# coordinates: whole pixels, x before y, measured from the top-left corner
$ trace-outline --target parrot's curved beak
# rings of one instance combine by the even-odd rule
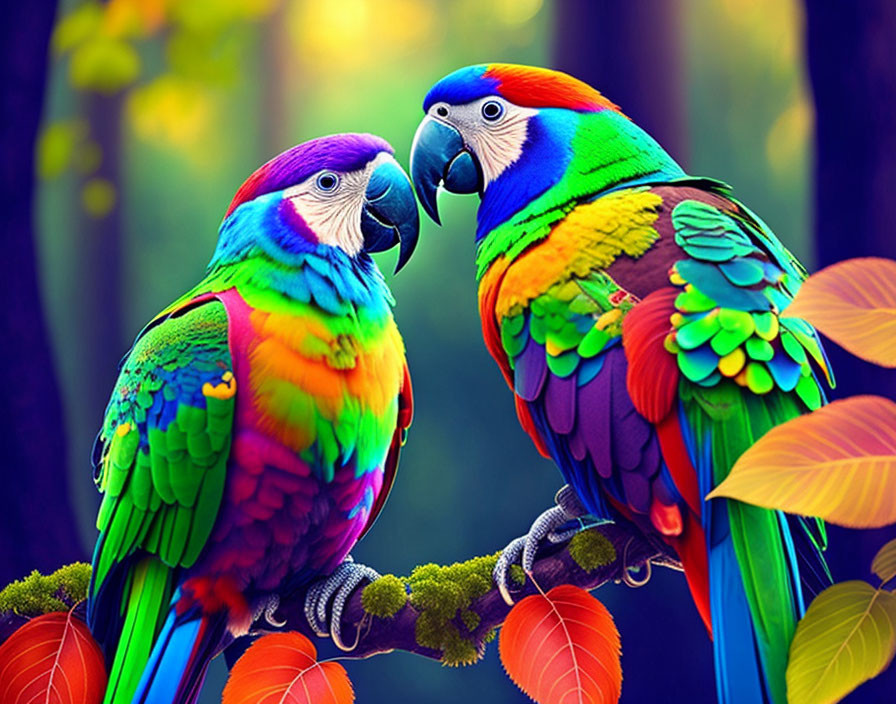
[[[419,234],[419,217],[416,199],[408,177],[398,164],[390,160],[382,163],[373,170],[369,179],[365,194],[365,203],[361,216],[361,229],[364,239],[364,249],[369,252],[378,252],[387,250],[396,245],[400,244],[399,255],[395,270],[396,274],[407,262],[415,250]]]
[[[450,192],[463,194],[481,193],[483,180],[480,166],[476,158],[466,146],[460,133],[453,127],[427,116],[421,123],[415,135],[411,153],[411,174],[416,191],[425,211],[437,224],[441,224],[438,213],[437,190],[440,185]]]

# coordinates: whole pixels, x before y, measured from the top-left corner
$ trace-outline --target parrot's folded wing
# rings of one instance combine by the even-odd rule
[[[138,549],[157,556],[170,567],[193,565],[207,541],[221,503],[231,439],[236,388],[228,342],[228,318],[223,304],[214,299],[176,310],[144,331],[124,361],[94,451],[96,482],[104,497],[98,517],[99,539],[95,553],[92,593],[101,586],[111,567]]]

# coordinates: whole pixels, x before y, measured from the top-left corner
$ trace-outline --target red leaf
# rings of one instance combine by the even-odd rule
[[[309,639],[297,632],[269,634],[256,641],[237,662],[231,672],[223,693],[222,704],[350,704],[355,701],[352,686],[345,669],[337,662],[318,662],[316,649]]]
[[[48,613],[32,619],[12,634],[0,647],[0,700],[5,704],[30,704],[34,702],[49,704],[97,704],[102,701],[107,679],[102,651],[92,637],[86,624],[69,611]]]
[[[571,585],[559,585],[543,595],[532,595],[516,604],[505,621],[500,634],[499,649],[502,662],[510,678],[528,695],[540,704],[614,704],[620,698],[622,677],[620,637],[610,613],[598,600],[582,589]]]

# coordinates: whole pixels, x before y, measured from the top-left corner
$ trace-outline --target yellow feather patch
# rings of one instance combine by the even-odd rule
[[[734,377],[738,375],[744,367],[746,360],[745,353],[741,347],[737,347],[730,353],[720,358],[718,366],[720,373],[727,377]]]
[[[227,370],[222,376],[222,383],[213,386],[209,381],[203,384],[202,391],[203,395],[221,400],[226,400],[232,398],[236,392],[236,381],[231,371]]]
[[[621,309],[615,308],[600,315],[595,322],[596,327],[601,330],[605,330],[613,324],[621,320],[623,313]]]
[[[662,197],[649,192],[621,191],[578,206],[556,225],[548,237],[531,247],[514,260],[507,269],[496,303],[495,311],[499,319],[513,314],[556,284],[568,281],[574,277],[583,277],[593,270],[607,268],[621,253],[636,258],[646,252],[659,236],[654,227]],[[493,269],[504,270],[503,256],[493,264],[480,282],[480,298],[495,284],[489,275]]]

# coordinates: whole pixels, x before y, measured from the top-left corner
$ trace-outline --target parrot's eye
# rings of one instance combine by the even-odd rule
[[[496,121],[503,115],[504,111],[502,104],[496,101],[486,101],[481,108],[481,113],[484,118],[489,121]]]
[[[335,174],[331,172],[324,172],[317,177],[316,184],[319,189],[324,192],[331,192],[335,190],[339,184],[339,177]]]
[[[447,106],[443,105],[439,105],[435,111],[437,115],[444,118],[448,116],[449,112]]]

